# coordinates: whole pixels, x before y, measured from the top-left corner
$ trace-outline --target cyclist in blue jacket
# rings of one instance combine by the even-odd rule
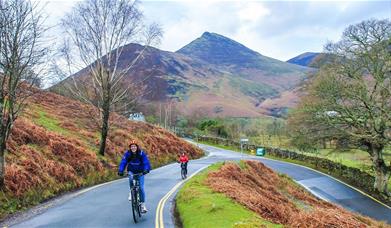
[[[127,171],[129,176],[129,180],[130,188],[132,188],[133,182],[133,174],[138,174],[142,173],[144,175],[140,176],[140,195],[141,209],[144,214],[148,211],[145,205],[144,177],[145,174],[149,173],[151,169],[150,163],[147,156],[145,152],[141,150],[136,141],[132,140],[129,144],[129,150],[125,151],[124,155],[119,166],[118,175],[123,176],[125,168],[127,167]],[[128,198],[131,202],[131,194],[130,192]]]

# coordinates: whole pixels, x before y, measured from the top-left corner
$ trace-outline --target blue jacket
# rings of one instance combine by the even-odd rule
[[[141,151],[139,156],[133,156],[133,159],[132,156],[132,152],[131,152],[127,150],[124,155],[119,166],[119,172],[122,173],[124,172],[126,166],[128,172],[136,173],[140,173],[144,171],[150,171],[151,169],[150,163],[146,154],[144,151]]]

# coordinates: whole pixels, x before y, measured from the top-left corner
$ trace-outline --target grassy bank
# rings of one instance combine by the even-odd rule
[[[349,211],[333,204],[326,202],[315,197],[287,176],[279,174],[270,169],[260,162],[254,161],[242,161],[238,163],[227,162],[217,170],[210,172],[207,176],[205,183],[215,192],[221,193],[249,209],[255,212],[264,219],[275,224],[281,224],[288,227],[317,227],[321,228],[332,227],[391,227],[385,224]]]
[[[251,211],[224,195],[213,191],[206,185],[205,181],[209,172],[217,170],[224,164],[220,163],[211,166],[187,182],[179,192],[176,199],[176,207],[180,216],[180,219],[184,228],[191,227],[261,227],[281,227],[281,226],[268,222],[263,219],[255,213]]]

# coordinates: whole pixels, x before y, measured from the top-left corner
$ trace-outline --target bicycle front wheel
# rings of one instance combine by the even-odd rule
[[[140,189],[137,194],[138,201],[137,199],[138,205],[137,209],[138,215],[140,218],[142,214],[141,211],[142,211],[141,208],[140,193]]]
[[[135,190],[133,188],[132,190],[132,213],[134,222],[136,223],[138,222],[139,214],[139,204],[137,195]]]

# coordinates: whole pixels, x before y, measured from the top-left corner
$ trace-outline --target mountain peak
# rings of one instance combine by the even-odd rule
[[[255,52],[253,51],[242,44],[225,36],[215,33],[208,32],[204,32],[200,38],[197,38],[203,40],[205,43],[205,41],[213,43],[220,42],[222,42],[225,46],[234,47],[239,47],[243,49],[247,49],[248,51]]]
[[[206,31],[202,34],[202,37],[209,37],[214,35],[218,35],[215,33],[213,33]]]
[[[215,38],[223,39],[232,40],[222,35],[216,33],[205,31],[207,32],[204,32],[200,38],[211,39],[217,39]]]
[[[203,60],[213,64],[221,64],[226,65],[235,64],[239,64],[251,62],[251,59],[261,55],[260,54],[233,40],[222,35],[215,33],[208,32],[204,32],[201,36],[179,50],[176,52],[183,54]]]

